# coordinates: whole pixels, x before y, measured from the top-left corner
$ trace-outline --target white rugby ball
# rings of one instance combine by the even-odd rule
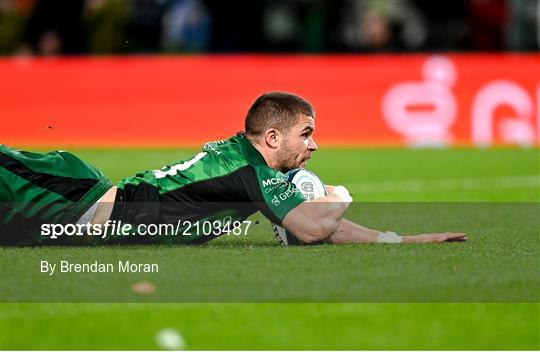
[[[293,169],[285,174],[288,181],[294,184],[308,202],[316,198],[327,195],[326,189],[323,183],[317,175],[305,169]],[[299,245],[300,243],[298,239],[291,233],[281,226],[272,223],[271,225],[275,236],[281,245]]]

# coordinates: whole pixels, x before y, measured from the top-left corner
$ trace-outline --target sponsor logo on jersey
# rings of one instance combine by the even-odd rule
[[[268,194],[273,192],[277,189],[281,187],[282,185],[287,183],[287,179],[278,178],[272,177],[274,178],[269,178],[261,181],[264,189],[264,192]]]
[[[284,179],[280,178],[276,178],[272,177],[274,178],[269,178],[262,181],[262,183],[263,187],[267,187],[277,185],[288,182]]]
[[[286,200],[295,194],[298,191],[294,188],[290,189],[285,190],[283,193],[278,194],[279,199],[282,201]]]
[[[283,184],[287,184],[289,182],[285,179],[277,178],[270,178],[262,181],[262,183],[264,188],[264,192],[268,194],[280,188]],[[288,187],[281,192],[275,195],[272,200],[272,203],[277,206],[282,201],[284,201],[291,197],[296,193],[301,193],[294,184],[291,184],[291,187]]]
[[[217,149],[218,146],[224,143],[224,141],[216,141],[214,142],[209,142],[204,145],[203,148],[204,151],[208,151],[213,152],[219,155],[220,153],[221,155],[221,151]]]

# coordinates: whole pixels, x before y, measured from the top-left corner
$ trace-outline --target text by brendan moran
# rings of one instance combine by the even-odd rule
[[[52,263],[42,260],[40,263],[40,272],[52,275],[56,273],[134,273],[155,273],[159,272],[159,265],[156,263],[133,263],[129,261],[119,261],[116,263],[101,263],[97,261],[90,263],[75,263],[63,260],[58,263]]]

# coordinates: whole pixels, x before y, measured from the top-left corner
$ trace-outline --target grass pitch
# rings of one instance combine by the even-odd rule
[[[163,328],[175,328],[184,336],[188,349],[539,349],[539,225],[537,213],[540,191],[539,150],[498,149],[484,150],[459,149],[447,150],[331,149],[318,152],[309,165],[327,184],[346,184],[356,201],[366,202],[346,216],[369,226],[406,232],[452,230],[469,232],[470,242],[438,245],[358,245],[279,248],[266,223],[262,221],[249,236],[220,238],[200,247],[148,246],[89,248],[2,248],[2,297],[21,297],[20,302],[45,297],[54,302],[54,290],[62,289],[63,295],[88,301],[131,301],[163,301],[204,302],[284,302],[280,303],[125,303],[1,303],[0,349],[156,349],[155,334]],[[48,280],[38,273],[34,264],[42,258],[147,258],[164,262],[160,275],[144,274],[114,275],[109,277],[75,274]],[[114,181],[137,172],[189,157],[195,150],[79,150],[77,154],[100,168]],[[156,292],[150,296],[138,296],[130,291],[131,283],[147,279],[155,284]],[[368,303],[364,302],[439,302],[435,303]],[[495,210],[486,203],[497,202]]]

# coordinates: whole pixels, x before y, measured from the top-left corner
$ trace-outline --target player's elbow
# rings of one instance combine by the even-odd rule
[[[294,209],[283,219],[283,226],[289,231],[303,244],[312,244],[321,243],[327,240],[338,228],[341,218],[334,215],[328,208],[334,204],[324,203],[309,203],[305,202]]]
[[[321,243],[325,241],[334,234],[340,224],[334,220],[330,219],[322,219],[311,224],[310,228],[305,231],[303,236],[301,236],[300,241],[304,244],[310,245],[311,244],[317,244]]]

